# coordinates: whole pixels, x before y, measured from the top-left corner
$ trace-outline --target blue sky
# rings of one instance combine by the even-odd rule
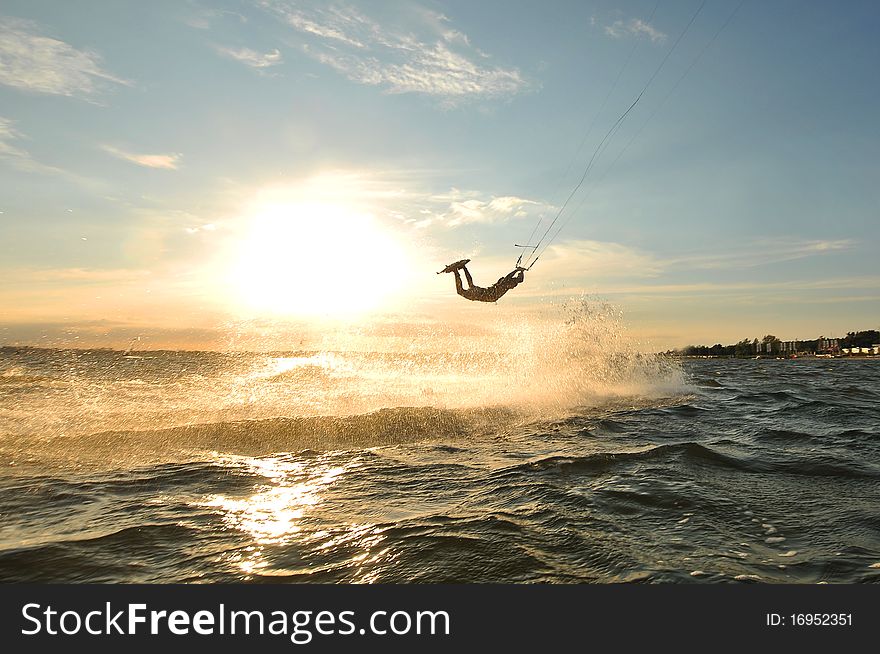
[[[9,2],[0,11],[0,297],[5,308],[0,342],[63,342],[66,337],[111,345],[141,333],[165,345],[223,342],[222,333],[243,321],[355,319],[343,309],[356,305],[375,320],[476,325],[514,315],[545,316],[568,297],[588,294],[620,305],[632,332],[659,348],[774,334],[792,340],[878,327],[880,320],[877,264],[880,87],[876,82],[880,12],[873,3],[707,1],[636,106],[612,137],[557,225],[565,225],[523,284],[497,305],[472,305],[454,295],[450,278],[433,273],[447,262],[469,256],[477,282],[487,285],[508,271],[538,220],[551,221],[609,128],[637,96],[701,5],[701,0],[666,2],[191,2]],[[373,294],[374,284],[356,287],[361,304],[346,302],[344,280],[376,274],[387,294]],[[335,300],[319,300],[289,278],[327,286]]]

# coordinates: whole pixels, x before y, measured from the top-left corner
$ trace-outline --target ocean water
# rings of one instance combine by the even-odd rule
[[[518,348],[506,353],[407,350],[391,353],[336,351],[247,354],[16,349],[0,350],[0,581],[107,582],[595,582],[687,582],[846,583],[880,581],[880,360],[675,360],[644,354],[594,313],[523,334]]]

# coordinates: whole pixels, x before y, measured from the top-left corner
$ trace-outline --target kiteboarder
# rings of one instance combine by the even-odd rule
[[[468,300],[484,302],[496,302],[506,293],[524,281],[524,274],[525,268],[518,266],[510,273],[500,279],[490,287],[486,288],[474,285],[472,277],[465,265],[470,262],[469,258],[449,265],[440,273],[454,273],[457,293]],[[460,270],[464,273],[468,285],[465,289],[460,274]]]

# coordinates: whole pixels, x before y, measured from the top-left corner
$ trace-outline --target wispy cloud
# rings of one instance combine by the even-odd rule
[[[441,225],[452,228],[470,224],[497,224],[516,219],[540,220],[552,207],[540,202],[510,195],[486,198],[484,194],[474,191],[464,191],[454,188],[447,193],[430,195],[414,198],[413,210],[417,211],[416,217],[411,215],[406,221],[417,227],[426,227],[430,225]]]
[[[864,276],[860,277],[846,277],[815,280],[800,280],[744,282],[707,282],[650,284],[609,286],[603,289],[607,294],[677,296],[731,294],[743,294],[749,299],[754,292],[771,291],[786,295],[796,291],[829,292],[829,298],[842,298],[851,299],[855,297],[866,300],[874,298],[876,294],[864,295],[842,295],[836,291],[850,292],[854,290],[868,290],[873,291],[880,286],[880,276]]]
[[[238,12],[222,9],[215,7],[201,7],[193,3],[187,3],[191,6],[187,9],[191,12],[183,17],[183,22],[193,28],[201,30],[207,30],[211,29],[215,21],[226,18],[236,19],[236,21],[243,24],[248,22],[247,17]]]
[[[667,39],[667,35],[654,27],[649,23],[640,19],[633,18],[627,21],[621,20],[614,21],[611,25],[604,26],[604,30],[607,35],[613,38],[633,37],[638,38],[647,38],[653,43],[659,44],[664,43]]]
[[[216,231],[217,225],[213,223],[207,223],[202,225],[187,227],[185,228],[185,232],[189,234],[195,234],[201,232],[211,232]]]
[[[587,278],[591,280],[604,279],[636,279],[655,278],[663,273],[665,266],[663,261],[655,255],[618,243],[584,239],[571,240],[551,245],[541,256],[541,273],[553,278]]]
[[[355,205],[377,216],[394,220],[401,225],[416,229],[429,227],[452,228],[470,224],[498,224],[521,220],[531,225],[530,221],[539,219],[555,208],[542,202],[512,195],[492,195],[481,191],[452,188],[445,192],[437,192],[426,179],[433,177],[439,171],[363,170],[327,170],[322,174],[264,188],[259,194],[259,202],[263,204],[283,204],[304,202],[333,204],[343,202]]]
[[[669,258],[666,263],[670,267],[676,267],[696,269],[722,269],[756,267],[845,251],[854,247],[857,243],[850,239],[816,240],[765,239],[746,248],[727,251],[719,253],[711,252],[686,255]]]
[[[65,42],[43,35],[39,25],[33,21],[9,17],[0,17],[0,83],[27,91],[68,96],[91,97],[98,89],[98,84],[103,81],[119,84],[130,83],[111,74],[103,69],[100,56],[94,52],[77,49]]]
[[[269,68],[283,63],[283,58],[281,53],[277,48],[269,52],[263,53],[245,47],[239,48],[231,48],[218,46],[216,49],[220,54],[257,70],[262,73]]]
[[[29,173],[56,175],[76,184],[82,188],[88,188],[101,193],[106,185],[103,180],[87,177],[75,172],[41,162],[22,146],[20,142],[28,140],[28,136],[18,131],[15,126],[15,121],[0,116],[0,165],[8,166]]]
[[[452,202],[446,215],[448,226],[453,227],[469,223],[493,223],[504,222],[514,217],[524,218],[530,214],[532,209],[539,207],[539,203],[514,196],[504,196],[485,201],[475,199]]]
[[[179,153],[163,154],[138,154],[129,152],[114,146],[105,144],[101,146],[102,150],[116,157],[144,167],[175,170],[178,168],[178,163],[181,157]]]
[[[57,168],[40,163],[26,150],[20,146],[18,142],[26,138],[14,128],[14,121],[0,116],[0,160],[16,168],[29,172],[59,173],[64,172]]]
[[[264,7],[272,9],[294,28],[298,30],[324,39],[328,39],[359,48],[367,48],[365,44],[352,36],[347,35],[346,31],[364,27],[368,30],[377,33],[376,26],[355,11],[351,10],[346,14],[333,7],[318,11],[318,15],[315,19],[308,17],[304,11],[286,3],[274,2],[262,2]]]
[[[14,123],[8,119],[0,117],[0,158],[20,166],[23,162],[31,162],[32,159],[27,151],[17,146],[15,142],[22,138],[21,134],[13,127]]]
[[[79,284],[100,284],[108,282],[129,281],[135,281],[149,277],[151,273],[147,270],[117,269],[96,269],[77,267],[67,268],[6,268],[3,276],[17,284],[64,284],[68,283]]]
[[[550,245],[541,258],[542,272],[571,279],[580,277],[592,280],[659,280],[683,271],[736,270],[766,266],[809,257],[825,256],[846,251],[856,244],[851,240],[824,240],[756,243],[738,250],[720,252],[708,252],[695,255],[660,255],[617,243],[588,240],[570,240]],[[712,291],[719,284],[701,282],[671,285],[653,282],[649,289],[640,283],[636,286],[618,288],[615,292],[650,293]],[[722,285],[734,289],[752,288],[752,283],[733,282]],[[768,286],[762,282],[761,289]],[[776,283],[783,288],[784,283]]]
[[[302,46],[308,55],[357,83],[381,87],[390,93],[420,93],[444,98],[445,104],[452,104],[465,98],[510,96],[525,89],[530,85],[518,69],[486,65],[488,55],[473,46],[467,35],[448,26],[447,17],[425,10],[409,13],[414,18],[408,26],[385,26],[345,5],[306,8],[275,0],[263,0],[260,4],[308,39]]]

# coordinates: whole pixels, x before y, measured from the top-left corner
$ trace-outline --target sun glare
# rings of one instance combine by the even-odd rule
[[[409,275],[407,259],[404,248],[373,216],[346,205],[321,202],[297,202],[264,205],[254,210],[231,267],[229,281],[236,293],[238,305],[247,310],[278,315],[338,316],[368,312],[384,308],[394,294],[401,289]]]

